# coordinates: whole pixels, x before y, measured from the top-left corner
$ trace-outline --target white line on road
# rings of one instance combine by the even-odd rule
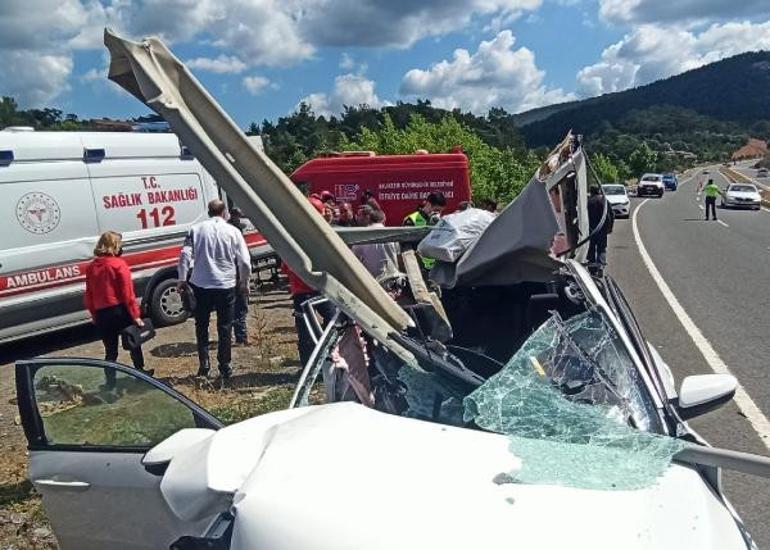
[[[698,208],[702,210],[704,209],[703,205],[698,204]]]
[[[721,225],[726,228],[729,228],[729,225],[723,221],[719,219],[715,220]]]
[[[638,229],[637,218],[638,212],[650,199],[646,199],[635,209],[632,218],[632,229],[637,246],[644,263],[653,279],[685,330],[714,373],[732,375],[731,371],[682,306],[667,284],[650,257],[643,243]],[[745,390],[743,386],[738,382],[734,400],[740,410],[748,420],[766,447],[770,451],[770,422]]]

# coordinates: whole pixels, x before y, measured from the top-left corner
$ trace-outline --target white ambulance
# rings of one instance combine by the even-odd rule
[[[83,305],[85,270],[99,234],[107,230],[121,232],[124,239],[124,256],[131,268],[137,292],[145,312],[159,325],[184,321],[186,316],[175,289],[177,258],[183,238],[189,227],[207,216],[207,202],[219,195],[216,183],[173,134],[60,132],[37,132],[27,128],[10,128],[0,131],[0,343],[87,322],[90,318]],[[246,235],[250,248],[263,245],[265,240],[256,232]]]

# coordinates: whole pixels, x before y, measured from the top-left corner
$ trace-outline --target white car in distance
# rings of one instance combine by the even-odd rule
[[[665,189],[662,174],[646,173],[640,179],[637,188],[637,196],[656,196],[659,198],[663,196]]]
[[[750,208],[758,211],[761,207],[761,197],[756,186],[752,184],[735,183],[729,185],[722,196],[721,203],[722,208]]]
[[[602,187],[604,194],[613,211],[616,218],[628,218],[630,214],[630,201],[625,186],[621,184],[604,184]]]

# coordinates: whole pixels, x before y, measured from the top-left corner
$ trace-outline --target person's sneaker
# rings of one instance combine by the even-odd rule
[[[200,365],[198,370],[196,376],[201,377],[207,378],[210,370],[209,365],[205,364],[201,364],[203,365]]]
[[[233,371],[232,367],[229,365],[225,365],[219,367],[220,374],[222,379],[226,380],[232,377]]]
[[[137,368],[137,370],[149,376],[154,376],[155,371],[153,370],[155,369],[146,369],[142,367],[143,368]]]

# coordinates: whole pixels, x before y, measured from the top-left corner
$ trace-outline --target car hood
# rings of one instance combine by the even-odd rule
[[[624,204],[628,203],[630,201],[626,195],[605,195],[606,199],[611,205]]]
[[[674,464],[651,487],[630,491],[606,491],[510,482],[523,462],[509,450],[506,436],[389,415],[348,402],[272,413],[228,427],[175,455],[162,481],[161,489],[172,510],[187,520],[226,511],[229,498],[236,518],[231,550],[344,549],[376,550],[441,548],[445,550],[475,548],[508,550],[513,546],[528,548],[657,549],[737,549],[746,547],[729,512],[693,469]]]

